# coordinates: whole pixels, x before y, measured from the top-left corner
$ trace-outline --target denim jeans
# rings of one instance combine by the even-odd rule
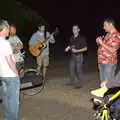
[[[2,88],[3,98],[2,98],[4,110],[4,119],[7,120],[19,120],[18,113],[19,115],[19,102],[20,88],[20,84],[19,77],[4,77],[0,78],[0,79],[2,83]]]
[[[69,63],[69,71],[70,83],[76,86],[77,87],[81,87],[82,86],[83,74],[83,55],[81,54],[77,55],[72,55]]]
[[[116,67],[116,64],[99,64],[100,80],[101,82],[105,80],[114,80]]]

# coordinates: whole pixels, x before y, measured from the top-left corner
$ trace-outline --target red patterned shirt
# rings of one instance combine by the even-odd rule
[[[120,34],[119,32],[113,32],[115,33],[110,34],[112,33],[107,33],[106,36],[105,36],[103,41],[104,45],[105,45],[111,48],[116,52],[112,53],[104,47],[102,45],[98,45],[98,63],[101,64],[116,64],[117,62],[117,50],[119,49],[120,45],[120,36],[119,38]]]

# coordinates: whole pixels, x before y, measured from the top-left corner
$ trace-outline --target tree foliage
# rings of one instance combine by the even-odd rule
[[[2,19],[6,19],[7,20],[11,23],[16,25],[18,32],[20,36],[23,39],[28,39],[28,38],[33,31],[36,27],[38,23],[46,23],[43,18],[39,15],[37,11],[35,11],[31,10],[31,9],[20,2],[19,2],[15,0],[1,0],[0,9],[0,16]],[[26,41],[28,40],[24,40]]]

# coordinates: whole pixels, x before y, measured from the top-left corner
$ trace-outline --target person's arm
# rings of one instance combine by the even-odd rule
[[[109,51],[107,52],[111,52],[109,53],[114,54],[119,47],[120,43],[120,39],[116,38],[118,37],[113,37],[115,38],[112,38],[112,41],[110,46],[106,45],[103,41],[103,40],[99,38],[98,41],[98,43],[106,49]]]
[[[37,38],[36,35],[37,37],[37,33],[34,33],[31,37],[28,43],[29,45],[30,46],[34,44],[35,44],[35,42]]]
[[[55,43],[55,39],[53,35],[48,32],[47,33],[47,37],[49,42],[53,44]]]
[[[17,48],[20,49],[18,50],[23,49],[23,44],[19,37],[17,36],[16,36]]]
[[[81,45],[82,43],[81,47],[82,46],[79,50],[79,48],[74,48],[73,46],[72,51],[74,53],[80,53],[84,52],[88,50],[87,43],[85,38],[83,38]]]
[[[89,49],[86,47],[79,49],[72,48],[72,52],[75,53],[79,53],[82,52],[80,53],[87,51]]]
[[[102,42],[101,44],[100,42],[101,46],[102,46],[106,49],[113,54],[113,53],[117,50],[112,47],[108,46]]]
[[[70,50],[70,46],[68,46],[65,48],[65,52],[68,52]]]
[[[14,52],[13,50],[14,54],[15,54],[19,53],[22,48],[23,50],[23,44],[21,40],[20,40],[18,36],[15,36],[15,40],[16,40],[14,43],[14,50],[13,48]]]
[[[103,41],[104,37],[105,36],[100,36],[96,38],[96,42],[99,47],[100,43],[99,45],[99,39],[102,39]]]
[[[5,56],[5,58],[9,66],[13,72],[17,75],[18,75],[18,73],[15,62],[13,60],[12,55],[7,55],[9,56]]]
[[[72,37],[70,37],[69,40],[67,47],[65,48],[65,52],[67,52],[71,49],[71,45]]]
[[[6,41],[4,49],[4,55],[9,67],[10,67],[11,71],[12,70],[17,76],[18,74],[16,67],[16,64],[14,60],[13,59],[13,54],[11,46],[9,42],[7,41]]]

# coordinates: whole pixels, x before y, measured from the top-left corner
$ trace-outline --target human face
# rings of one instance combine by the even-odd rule
[[[16,28],[12,26],[10,28],[10,33],[11,35],[15,35],[16,33]]]
[[[42,32],[46,31],[45,30],[45,26],[43,25],[37,28]]]
[[[103,29],[107,32],[110,32],[111,28],[111,23],[108,23],[106,20],[103,25]]]
[[[9,26],[7,26],[1,31],[2,33],[3,38],[4,37],[8,37],[9,35]]]
[[[74,35],[80,34],[79,33],[80,30],[78,26],[73,26],[72,29]]]

